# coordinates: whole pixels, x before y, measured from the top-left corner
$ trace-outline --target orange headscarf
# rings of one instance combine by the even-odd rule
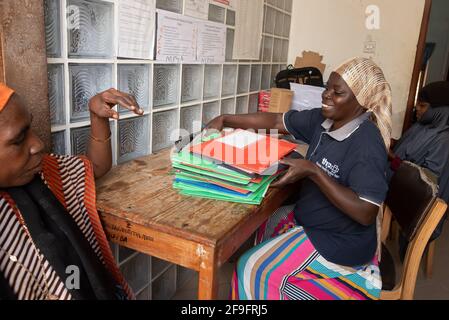
[[[0,112],[4,109],[14,92],[15,91],[5,85],[4,83],[0,83]]]

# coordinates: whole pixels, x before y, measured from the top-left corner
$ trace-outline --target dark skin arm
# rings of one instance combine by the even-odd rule
[[[110,89],[94,96],[89,102],[89,106],[91,123],[91,135],[88,146],[87,156],[93,165],[94,173],[96,179],[103,177],[112,168],[112,151],[110,138],[111,134],[109,123],[109,119],[119,119],[119,115],[116,111],[112,109],[115,105],[119,104],[123,107],[128,109],[139,115],[143,115],[143,111],[139,106],[134,97],[128,94],[119,91],[115,89]]]
[[[352,219],[362,225],[368,226],[374,223],[378,213],[379,208],[375,205],[360,199],[358,195],[351,189],[340,184],[328,175],[314,163],[310,161],[301,159],[285,159],[280,162],[290,167],[286,174],[279,180],[274,183],[272,187],[280,188],[285,187],[307,177],[315,183],[334,206],[338,208]]]
[[[341,185],[335,180],[330,177],[314,163],[308,160],[298,159],[285,159],[280,162],[290,167],[287,173],[270,186],[277,188],[283,188],[305,178],[311,179],[320,189],[334,206],[338,208],[352,219],[362,225],[369,226],[375,222],[379,208],[375,205],[360,199],[358,195],[351,189]],[[240,115],[223,115],[213,120],[207,125],[207,129],[215,129],[219,131],[226,127],[233,128],[261,130],[260,129],[270,130],[276,129],[282,134],[289,134],[283,123],[283,114],[263,113],[258,114]]]
[[[220,131],[225,127],[232,128],[238,128],[246,130],[250,129],[259,130],[278,130],[279,133],[284,134],[289,134],[283,124],[283,114],[273,113],[255,113],[257,114],[237,115],[223,115],[218,117],[213,120],[207,125],[207,129],[214,129]]]

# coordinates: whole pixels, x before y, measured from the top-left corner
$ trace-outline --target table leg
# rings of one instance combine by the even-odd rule
[[[198,249],[201,250],[202,260],[200,266],[199,275],[198,298],[200,300],[213,300],[217,299],[218,291],[218,271],[219,269],[215,257],[215,252],[214,248],[204,248],[202,247]]]

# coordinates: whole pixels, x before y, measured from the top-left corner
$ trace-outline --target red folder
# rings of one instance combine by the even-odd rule
[[[216,162],[225,164],[247,173],[263,175],[267,172],[273,170],[273,166],[277,165],[278,161],[290,153],[296,148],[296,144],[265,135],[255,133],[243,130],[235,130],[234,132],[226,134],[219,138],[198,144],[191,147],[191,152]]]

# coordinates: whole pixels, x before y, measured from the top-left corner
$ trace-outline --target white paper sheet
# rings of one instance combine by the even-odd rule
[[[155,22],[156,0],[119,0],[118,18],[119,22],[118,56],[124,58],[147,59],[154,59],[154,50]]]
[[[252,132],[240,130],[237,130],[237,131],[222,138],[216,140],[216,141],[224,144],[230,146],[241,149],[243,149],[248,146],[264,139],[266,139],[266,136],[263,136]]]
[[[239,1],[235,2],[236,10],[236,24],[234,40],[233,59],[241,59],[256,60],[260,59],[261,45],[263,25],[263,12],[264,4],[263,0],[246,0],[244,1]]]
[[[225,62],[226,40],[226,26],[222,24],[206,21],[164,11],[157,10],[157,19],[158,23],[156,41],[156,60],[161,61],[175,63],[186,63],[217,64]]]
[[[188,16],[206,20],[208,19],[209,4],[209,0],[185,0],[185,3],[184,14]]]
[[[175,63],[195,63],[197,60],[197,49],[198,23],[192,18],[181,15],[160,10],[157,10],[157,25],[156,56],[156,60],[161,61]]]
[[[220,64],[225,62],[226,46],[226,27],[222,24],[210,22],[205,22],[200,24],[199,28],[198,39],[198,62],[204,64]]]
[[[305,85],[294,83],[290,83],[291,89],[294,93],[292,105],[292,109],[300,111],[313,109],[317,108],[321,108],[322,104],[322,94],[325,89],[320,87]]]

